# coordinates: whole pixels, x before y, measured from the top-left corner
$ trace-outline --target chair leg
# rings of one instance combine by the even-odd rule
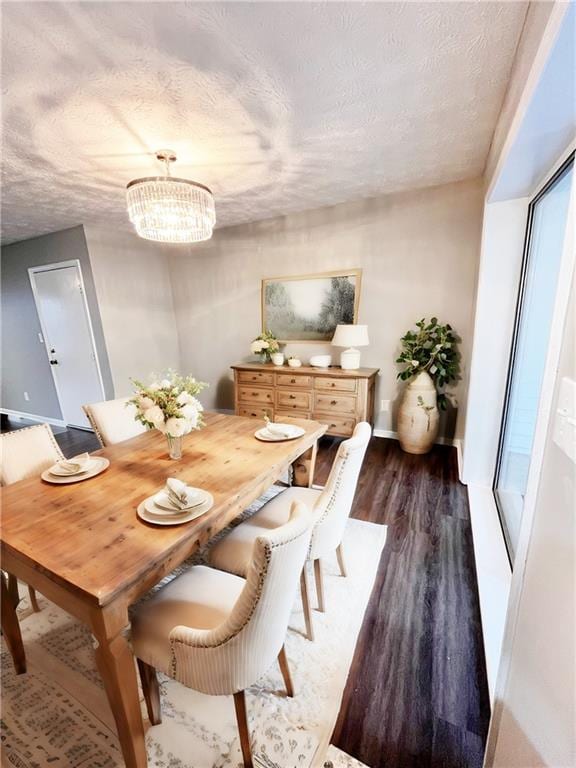
[[[278,656],[278,660],[280,668],[284,681],[288,697],[294,697],[294,691],[292,679],[290,670],[285,649],[283,645]]]
[[[30,586],[28,586],[29,597],[32,609],[35,612],[40,612],[40,608],[38,604],[35,590]]]
[[[234,700],[241,747],[243,758],[243,764],[244,768],[253,768],[252,756],[246,707],[245,696],[245,692],[241,691],[234,694]]]
[[[343,546],[341,542],[336,549],[337,558],[341,575],[343,577],[347,577],[347,571],[346,567]]]
[[[314,569],[316,586],[316,590],[318,606],[318,610],[321,612],[325,612],[324,586],[323,582],[322,563],[321,559],[319,558],[314,561]]]
[[[152,725],[157,725],[162,722],[160,694],[157,676],[155,668],[138,658],[137,663],[149,719]]]
[[[309,596],[310,592],[308,580],[308,569],[307,571],[308,562],[305,562],[301,575],[301,593],[306,630],[306,636],[308,640],[313,641],[314,639],[314,634],[312,620],[312,613],[310,605],[310,600]]]

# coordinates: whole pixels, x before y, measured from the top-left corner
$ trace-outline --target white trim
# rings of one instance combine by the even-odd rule
[[[557,38],[570,3],[555,2],[551,11],[544,31],[523,88],[517,107],[495,165],[486,191],[485,200],[489,202],[506,163],[512,147],[519,133],[539,82]]]
[[[512,575],[503,535],[492,489],[484,486],[468,485],[468,494],[481,617],[483,639],[490,700],[493,707],[495,695]]]
[[[84,280],[80,261],[76,259],[64,261],[28,268],[29,279],[44,341],[46,354],[50,359],[49,346],[49,335],[47,334],[39,303],[35,275],[39,273],[73,267],[78,270],[83,306],[87,320],[90,340],[97,373],[98,382],[101,390],[102,400],[106,400],[106,396],[91,318],[90,311],[87,300]],[[63,417],[64,412],[61,394],[59,390],[56,372],[51,364],[50,369],[61,410]],[[88,429],[83,425],[71,425],[80,428]]]
[[[50,424],[55,426],[66,427],[66,424],[64,420],[22,412],[12,410],[3,408],[0,408],[0,413],[8,416],[12,416],[16,418],[22,418],[33,421]]]
[[[495,692],[496,705],[493,711],[487,742],[485,764],[490,766],[493,759],[503,710],[503,702],[509,675],[511,658],[516,632],[520,600],[524,584],[524,577],[544,456],[546,437],[550,421],[554,394],[566,322],[568,321],[568,309],[576,256],[575,250],[576,244],[573,222],[576,211],[576,165],[572,172],[572,185],[560,268],[546,362],[540,397],[523,512],[506,620],[500,665]]]

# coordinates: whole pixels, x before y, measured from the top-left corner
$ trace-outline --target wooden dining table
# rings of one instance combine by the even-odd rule
[[[183,438],[183,459],[176,461],[169,459],[165,437],[155,430],[95,452],[109,459],[110,465],[102,474],[78,483],[55,485],[34,477],[3,488],[0,530],[1,568],[29,585],[88,626],[94,638],[96,661],[117,727],[123,757],[127,768],[143,768],[147,763],[143,724],[133,652],[130,645],[128,608],[226,526],[292,467],[294,485],[312,485],[317,443],[328,427],[313,421],[290,419],[305,429],[302,438],[281,442],[261,442],[253,436],[260,424],[254,419],[206,412],[204,428]],[[135,513],[140,502],[163,487],[168,477],[175,477],[211,493],[215,504],[205,515],[188,523],[162,527],[143,522]],[[18,673],[27,671],[15,604],[2,577],[2,629]]]

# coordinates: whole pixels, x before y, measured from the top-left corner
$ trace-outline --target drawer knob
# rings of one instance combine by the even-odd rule
[[[296,379],[294,378],[292,378],[291,381],[291,383],[294,383],[292,384],[296,383]]]
[[[331,405],[335,405],[337,404],[337,400],[332,400],[331,403]]]
[[[290,394],[290,399],[296,399],[295,396],[296,395]]]
[[[335,387],[335,383],[333,381],[330,386],[333,387]]]

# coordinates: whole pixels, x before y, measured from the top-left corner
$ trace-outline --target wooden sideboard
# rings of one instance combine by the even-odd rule
[[[375,380],[379,369],[363,368],[351,371],[344,370],[339,367],[319,368],[304,366],[297,368],[254,363],[233,365],[235,381],[235,411],[237,415],[260,418],[266,414],[270,419],[280,420],[286,416],[312,419],[329,426],[326,433],[339,436],[350,436],[357,422],[364,421],[373,422]]]

